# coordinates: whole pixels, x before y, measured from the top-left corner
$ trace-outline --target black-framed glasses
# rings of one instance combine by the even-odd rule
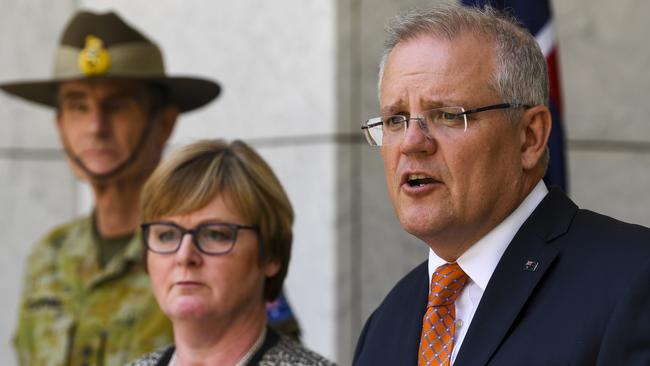
[[[244,229],[258,231],[258,227],[241,225],[230,223],[206,223],[199,225],[192,229],[188,229],[172,222],[161,221],[141,224],[143,239],[147,249],[155,253],[162,254],[171,254],[177,252],[181,245],[183,237],[187,234],[192,235],[192,242],[197,248],[202,253],[210,255],[222,255],[230,252],[236,243],[239,230]]]
[[[435,126],[441,126],[447,129],[461,130],[465,132],[468,126],[468,120],[467,116],[472,114],[491,110],[517,108],[530,108],[530,105],[519,103],[501,103],[467,110],[459,106],[445,107],[441,107],[423,111],[418,115],[414,117],[410,117],[405,115],[397,115],[383,116],[369,119],[364,122],[361,127],[368,142],[372,146],[386,146],[399,144],[402,140],[408,126],[409,121],[417,119],[419,127],[429,137],[430,130]]]

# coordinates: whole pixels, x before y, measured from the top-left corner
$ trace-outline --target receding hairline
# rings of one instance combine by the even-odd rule
[[[430,37],[435,39],[452,41],[458,37],[470,34],[478,39],[483,39],[490,43],[495,62],[492,81],[488,85],[504,99],[516,99],[521,103],[546,105],[548,101],[548,82],[546,78],[546,61],[534,37],[522,27],[521,23],[512,15],[489,6],[481,7],[468,7],[450,4],[440,4],[429,8],[412,8],[390,19],[385,28],[386,37],[380,63],[377,84],[380,98],[384,71],[389,56],[398,44],[422,37]],[[528,89],[523,91],[519,84]]]
[[[412,8],[393,17],[386,23],[385,30],[387,36],[383,44],[385,53],[390,51],[399,42],[426,34],[442,39],[453,40],[460,34],[467,33],[482,35],[488,39],[494,41],[501,30],[522,31],[519,21],[514,17],[489,6],[481,8],[447,4],[440,4],[429,8]]]
[[[498,52],[495,37],[489,37],[488,35],[475,33],[469,30],[464,30],[459,33],[452,36],[454,37],[441,36],[423,31],[415,34],[411,34],[398,42],[387,52],[383,56],[379,63],[380,70],[377,87],[378,87],[379,97],[381,94],[381,89],[386,67],[393,52],[397,49],[405,45],[415,42],[430,40],[436,42],[447,43],[453,47],[453,43],[465,40],[472,42],[476,41],[480,45],[486,44],[485,55],[490,58],[483,58],[491,63],[491,68],[488,81],[492,90],[491,79],[497,71],[498,66],[497,63]]]
[[[446,42],[450,43],[465,38],[474,39],[478,41],[485,41],[489,46],[490,54],[494,64],[494,68],[493,72],[496,72],[497,52],[497,39],[496,35],[488,32],[480,31],[481,27],[459,27],[457,31],[451,32],[432,26],[419,26],[401,37],[394,39],[395,43],[387,40],[384,45],[384,50],[379,62],[378,92],[380,92],[386,65],[392,53],[398,46],[421,40],[427,39],[442,42]]]

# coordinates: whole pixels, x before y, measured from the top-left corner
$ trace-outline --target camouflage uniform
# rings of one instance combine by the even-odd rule
[[[78,219],[54,229],[37,245],[28,259],[18,326],[14,341],[20,365],[122,365],[164,345],[173,343],[171,323],[160,310],[150,290],[149,279],[142,265],[142,246],[140,236],[136,234],[124,251],[111,259],[103,269],[99,267],[92,216]]]

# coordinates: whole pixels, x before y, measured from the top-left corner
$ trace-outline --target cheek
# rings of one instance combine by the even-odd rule
[[[141,138],[144,128],[122,128],[120,131],[116,131],[117,138],[119,138],[121,144],[126,148],[130,149],[134,149],[139,142]],[[146,144],[144,147],[147,148]]]
[[[223,288],[237,286],[244,281],[256,275],[258,268],[256,258],[248,253],[236,253],[236,255],[231,257],[226,256],[222,257],[207,258],[204,266],[206,273],[206,277],[210,280],[212,284],[219,288]]]
[[[134,146],[140,139],[142,134],[146,128],[148,121],[148,116],[145,114],[138,111],[133,111],[130,113],[126,113],[120,116],[116,116],[113,125],[115,135],[127,145]]]
[[[505,136],[500,139],[496,135],[494,144],[488,146],[485,159],[487,160],[485,169],[492,172],[491,177],[492,181],[501,182],[506,181],[519,171],[521,171],[521,151],[519,151],[515,136]]]
[[[149,253],[147,257],[147,269],[150,277],[151,285],[155,295],[160,302],[161,298],[163,295],[167,286],[165,282],[167,276],[171,271],[170,264],[165,262],[168,262],[167,258],[158,258],[155,254]]]
[[[476,200],[481,201],[475,196],[481,194],[490,180],[498,173],[494,170],[497,166],[498,160],[493,155],[493,146],[485,143],[481,140],[475,141],[469,140],[464,144],[457,144],[449,149],[444,154],[444,165],[448,175],[446,181],[450,193],[455,206],[459,209],[467,205]]]
[[[383,162],[385,179],[389,192],[391,192],[394,190],[396,183],[396,176],[397,168],[399,157],[399,152],[393,147],[381,147],[381,157]]]
[[[80,129],[71,128],[67,125],[70,125],[64,121],[57,123],[57,130],[60,141],[65,141],[69,146],[67,147],[76,146],[78,145],[77,140],[77,133]]]
[[[512,172],[517,169],[516,158],[516,152],[510,147],[514,146],[509,142],[494,136],[492,143],[485,142],[477,143],[453,156],[448,165],[454,183],[453,185],[455,193],[460,200],[478,202],[489,198],[490,192],[497,190],[507,189],[512,176]]]
[[[237,286],[242,285],[250,290],[256,289],[264,280],[264,268],[260,266],[256,253],[249,252],[232,260],[226,270],[221,274],[220,279],[226,283],[223,285],[230,286],[234,285]]]

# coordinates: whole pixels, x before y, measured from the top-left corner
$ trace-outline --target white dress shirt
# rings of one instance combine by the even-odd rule
[[[465,287],[455,302],[456,312],[456,336],[451,357],[452,365],[455,360],[484,291],[501,257],[519,229],[549,191],[541,180],[519,206],[505,219],[458,258],[457,262],[463,271],[468,275],[469,279]],[[436,268],[448,262],[437,256],[430,248],[428,261],[429,283]]]

